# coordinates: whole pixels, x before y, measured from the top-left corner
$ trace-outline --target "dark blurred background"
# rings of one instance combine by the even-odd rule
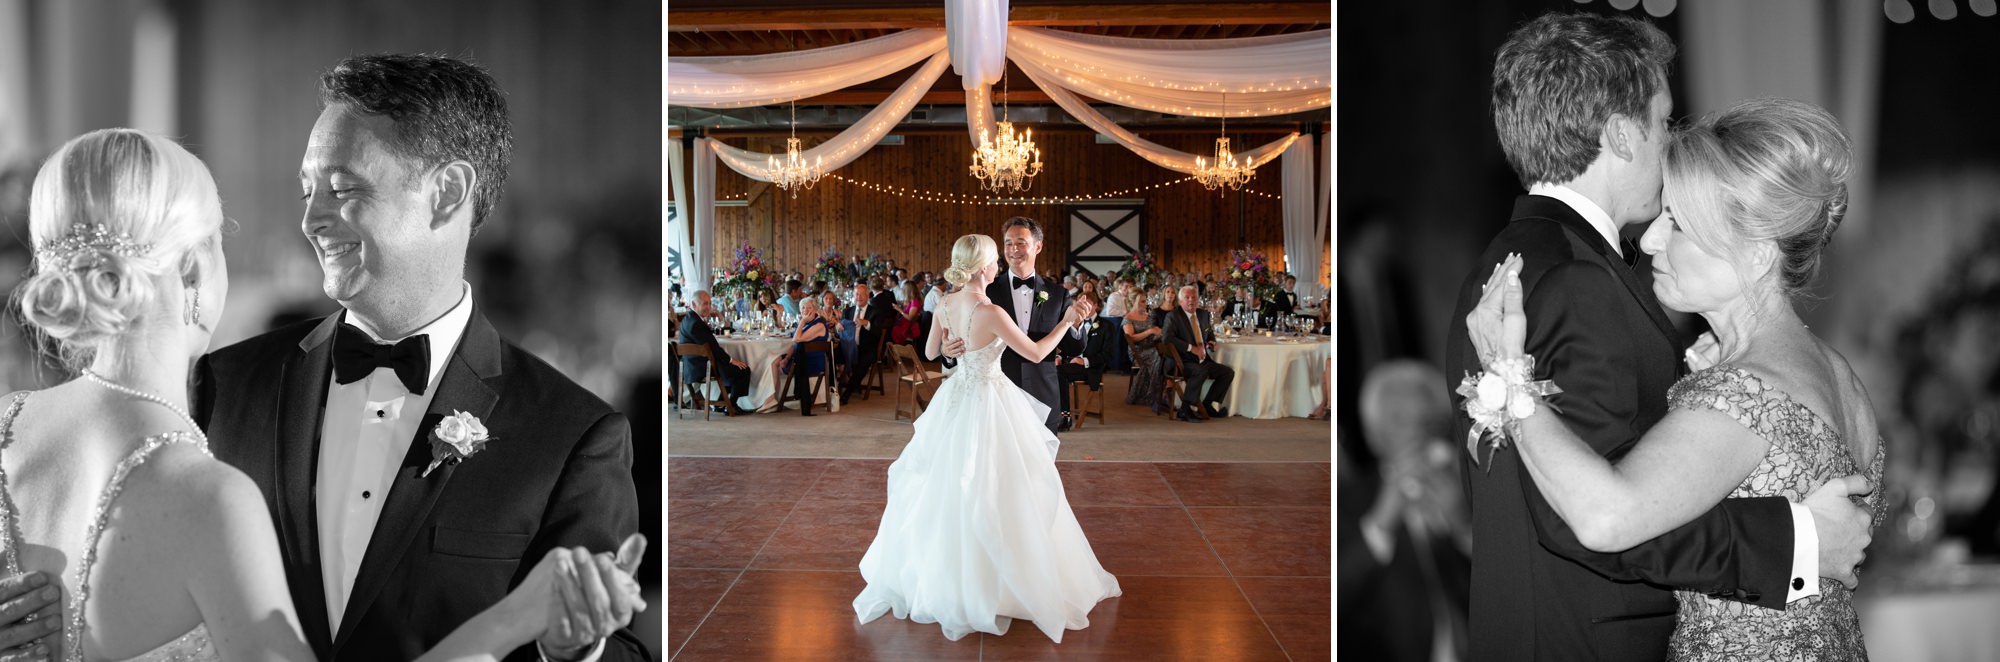
[[[31,266],[26,194],[43,157],[70,138],[97,128],[128,126],[175,137],[205,162],[217,180],[225,211],[241,228],[224,242],[233,286],[212,347],[222,347],[289,321],[324,315],[338,308],[320,292],[320,271],[300,230],[297,172],[309,130],[318,116],[317,75],[348,55],[382,52],[427,52],[467,58],[487,68],[507,94],[516,144],[503,199],[471,246],[467,277],[484,312],[502,335],[544,359],[632,417],[642,519],[659,551],[660,431],[662,157],[660,3],[641,1],[466,0],[317,2],[254,0],[0,0],[0,270],[0,291],[11,292]],[[68,378],[57,366],[39,361],[12,313],[0,330],[0,392],[51,385]],[[658,594],[657,553],[642,580]],[[657,651],[658,615],[644,615],[652,640]]]
[[[1426,368],[1439,377],[1453,297],[1483,247],[1506,222],[1514,197],[1524,193],[1499,149],[1489,110],[1492,56],[1514,26],[1548,11],[1600,12],[1647,18],[1671,36],[1681,49],[1670,77],[1676,119],[1685,120],[1754,97],[1783,96],[1816,103],[1839,116],[1857,150],[1850,213],[1830,246],[1816,300],[1802,307],[1811,329],[1839,349],[1860,373],[1874,401],[1888,449],[1889,522],[1876,532],[1862,594],[1871,646],[1905,645],[1893,659],[1951,659],[1925,652],[1939,640],[1927,633],[1975,616],[1989,622],[2000,613],[1993,562],[2000,561],[2000,493],[1994,489],[2000,424],[2000,122],[1994,121],[2000,86],[2000,22],[1990,2],[1837,2],[1812,0],[1636,2],[1506,0],[1476,3],[1342,3],[1338,15],[1336,287],[1339,291],[1340,515],[1348,523],[1376,504],[1387,474],[1425,475],[1431,445],[1463,449],[1443,439],[1445,389],[1408,386]],[[1452,479],[1419,481],[1421,521],[1462,519],[1453,463],[1441,463]],[[1383,609],[1383,580],[1342,575],[1339,611]],[[1408,581],[1444,585],[1463,556],[1446,543]],[[1949,610],[1922,596],[1949,590],[1967,602]],[[1453,610],[1451,591],[1434,588],[1433,613]],[[1367,549],[1343,538],[1341,566]],[[1434,639],[1430,622],[1408,628],[1405,638]],[[1924,621],[1932,624],[1899,635],[1885,629]],[[1353,621],[1343,618],[1340,636],[1347,642]]]

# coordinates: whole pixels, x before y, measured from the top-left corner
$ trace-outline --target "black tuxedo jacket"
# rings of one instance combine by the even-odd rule
[[[1197,362],[1193,355],[1195,340],[1194,330],[1189,324],[1188,317],[1184,311],[1176,310],[1166,314],[1163,325],[1163,338],[1170,343],[1181,356],[1181,360],[1185,363]],[[1213,343],[1214,335],[1210,312],[1206,309],[1197,309],[1196,314],[1200,326],[1201,338],[1205,344]]]
[[[708,347],[715,359],[726,364],[733,360],[726,349],[720,344],[707,321],[698,315],[687,315],[682,318],[676,342],[683,345],[698,345]],[[694,383],[703,381],[708,368],[708,360],[700,357],[683,357],[681,368],[683,382]]]
[[[1460,455],[1476,540],[1471,582],[1471,649],[1480,660],[1661,660],[1677,614],[1671,587],[1697,591],[1782,610],[1791,566],[1794,530],[1785,498],[1729,499],[1690,523],[1621,554],[1588,551],[1539,492],[1514,448],[1495,452],[1482,443],[1479,466]],[[1564,202],[1532,194],[1517,199],[1511,222],[1496,236],[1465,279],[1452,318],[1446,368],[1450,388],[1481,367],[1464,323],[1495,263],[1514,251],[1524,256],[1521,278],[1528,328],[1526,350],[1536,358],[1536,379],[1552,379],[1564,392],[1551,398],[1567,425],[1599,453],[1616,461],[1667,411],[1666,391],[1681,374],[1682,342],[1651,291],[1650,259],[1631,248],[1639,263],[1629,268],[1598,232]],[[1454,393],[1453,439],[1465,440],[1471,424]]]
[[[1112,350],[1114,338],[1123,338],[1113,334],[1122,334],[1122,324],[1106,324],[1101,317],[1087,322],[1093,326],[1083,339],[1067,334],[1057,346],[1061,361],[1066,363],[1073,358],[1086,358],[1088,365],[1083,369],[1094,378],[1101,378],[1102,374],[1112,359]]]
[[[315,488],[322,422],[339,314],[275,330],[209,354],[197,366],[195,416],[209,436],[213,455],[241,470],[257,483],[273,516],[290,589],[305,634],[319,660],[405,660],[415,658],[479,612],[497,602],[555,546],[581,546],[594,551],[613,551],[625,536],[639,530],[630,428],[625,417],[536,357],[504,341],[476,307],[388,494],[359,571],[338,633],[329,631],[320,564]],[[482,453],[419,477],[430,461],[429,430],[456,409],[480,418],[495,437]],[[603,660],[650,660],[649,653],[628,630],[606,641]],[[508,660],[538,660],[533,644],[507,655]]]
[[[1001,360],[1003,373],[1030,395],[1051,409],[1045,425],[1053,432],[1059,424],[1061,406],[1057,371],[1058,352],[1052,352],[1039,363],[1030,363],[1014,351],[1004,351]],[[1047,294],[1047,300],[1032,304],[1028,328],[1024,329],[1029,341],[1040,341],[1057,328],[1069,303],[1069,297],[1059,282],[1037,275],[1034,279],[1034,291]],[[1012,276],[1003,262],[998,268],[998,274],[986,290],[986,295],[1010,319],[1014,319],[1014,300],[1010,283]]]

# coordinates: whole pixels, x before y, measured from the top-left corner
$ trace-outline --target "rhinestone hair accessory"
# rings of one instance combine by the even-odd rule
[[[126,231],[114,232],[101,223],[79,223],[71,224],[69,231],[61,237],[38,248],[35,255],[50,264],[67,264],[76,257],[87,252],[108,253],[130,257],[142,256],[152,250],[152,245],[136,243]]]

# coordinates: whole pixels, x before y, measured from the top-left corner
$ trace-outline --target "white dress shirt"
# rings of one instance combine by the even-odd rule
[[[1117,290],[1105,299],[1103,309],[1100,315],[1104,317],[1121,318],[1127,314],[1128,310],[1126,294],[1125,290]]]
[[[1018,327],[1027,332],[1034,304],[1034,295],[1037,291],[1030,286],[1025,284],[1012,288],[1013,309]],[[1013,278],[1011,273],[1007,276]]]
[[[927,288],[929,291],[924,298],[923,307],[923,311],[927,313],[934,313],[943,296],[937,288]]]
[[[1540,183],[1530,187],[1529,194],[1554,198],[1563,202],[1587,221],[1606,241],[1617,255],[1623,258],[1623,250],[1619,236],[1619,225],[1595,202],[1569,187],[1558,184]]]
[[[411,335],[429,335],[429,375],[424,394],[410,394],[392,369],[379,368],[361,380],[343,386],[330,377],[316,474],[315,491],[322,578],[331,631],[338,632],[348,599],[394,478],[438,389],[441,376],[469,322],[472,309],[470,285],[465,285],[459,302],[444,315]],[[361,320],[343,312],[343,319],[379,342],[396,342],[402,338],[385,339]]]
[[[1819,595],[1818,539],[1810,509],[1800,503],[1789,503],[1794,527],[1795,540],[1792,568],[1793,581],[1788,583],[1786,602],[1791,603],[1807,597]],[[1581,216],[1600,233],[1616,254],[1623,258],[1621,242],[1618,237],[1618,227],[1604,210],[1593,201],[1572,189],[1558,184],[1538,183],[1531,187],[1529,193],[1554,198],[1564,203]]]

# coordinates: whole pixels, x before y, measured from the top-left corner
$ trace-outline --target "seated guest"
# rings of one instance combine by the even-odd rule
[[[740,408],[737,400],[748,396],[751,380],[749,366],[741,361],[730,357],[726,349],[717,341],[713,330],[707,319],[714,316],[716,311],[709,292],[696,290],[691,299],[691,308],[695,314],[681,318],[676,342],[684,346],[706,346],[716,359],[725,362],[717,369],[728,393],[726,406],[714,407],[730,417],[751,413]],[[709,367],[708,360],[701,357],[682,357],[682,383],[697,383],[705,381]]]
[[[783,295],[777,300],[777,304],[781,307],[785,315],[795,316],[800,314],[799,301],[803,294],[801,290],[801,282],[794,278],[786,281]]]
[[[796,364],[792,363],[792,357],[800,354],[800,348],[803,343],[821,340],[834,340],[833,321],[820,313],[818,300],[807,298],[801,302],[801,322],[793,338],[794,343],[791,349],[777,359],[776,367],[781,373],[789,375],[792,382],[793,397],[801,402],[801,412],[803,416],[814,416],[812,391],[810,387],[811,377],[828,375],[825,355],[816,352],[804,355],[803,360]]]
[[[828,282],[824,280],[815,280],[810,294],[814,296],[819,296],[828,293],[830,289]]]
[[[1168,317],[1179,311],[1178,304],[1178,287],[1170,285],[1159,287],[1153,298],[1153,308],[1150,313],[1152,322],[1155,327],[1164,329]]]
[[[1070,383],[1086,382],[1092,391],[1101,391],[1104,371],[1109,367],[1114,339],[1122,330],[1099,317],[1083,321],[1079,330],[1083,333],[1082,339],[1067,333],[1058,345],[1059,358],[1058,365],[1059,394],[1063,416],[1058,430],[1067,430],[1071,423]],[[1088,292],[1079,294],[1079,299],[1087,299],[1092,307],[1099,305],[1096,297]]]
[[[893,294],[875,289],[886,285],[886,278],[877,275],[869,283],[857,284],[855,290],[855,304],[847,312],[846,321],[852,322],[856,330],[854,334],[855,349],[846,382],[842,389],[841,401],[844,406],[855,391],[859,389],[869,372],[869,367],[878,361],[882,338],[890,332],[898,315]]]
[[[922,312],[922,298],[917,291],[917,281],[913,279],[904,281],[897,294],[897,305],[898,315],[891,333],[891,343],[909,345],[922,337],[923,329],[920,319]]]
[[[1116,329],[1122,328],[1123,318],[1129,310],[1128,303],[1130,284],[1122,278],[1113,278],[1108,288],[1103,307],[1100,313],[1101,321]],[[1128,349],[1125,343],[1114,337],[1110,369],[1123,370],[1129,367]]]
[[[783,307],[778,304],[771,291],[767,290],[758,293],[757,298],[757,302],[753,312],[760,314],[769,314],[777,316],[781,318],[784,312]]]
[[[948,283],[940,280],[933,282],[927,281],[928,285],[925,289],[926,294],[923,298],[921,322],[926,334],[930,332],[933,322],[936,309],[942,298],[948,294]]]
[[[1213,360],[1213,330],[1209,311],[1200,309],[1197,286],[1183,286],[1179,292],[1179,303],[1183,312],[1168,315],[1165,326],[1166,339],[1180,354],[1184,369],[1186,398],[1199,398],[1204,411],[1211,417],[1226,418],[1229,414],[1227,408],[1220,406],[1234,378],[1234,369]],[[1199,420],[1192,406],[1184,403],[1178,416],[1183,420]],[[1200,395],[1204,384],[1208,385],[1206,395]]]
[[[1298,308],[1298,297],[1296,293],[1297,279],[1296,275],[1286,274],[1281,278],[1282,288],[1271,300],[1275,312],[1280,315],[1295,315]]]
[[[1146,304],[1145,298],[1136,294],[1139,290],[1135,288],[1132,303],[1122,321],[1122,330],[1131,350],[1131,358],[1135,368],[1128,387],[1127,404],[1151,405],[1155,414],[1160,413],[1168,403],[1162,402],[1158,397],[1164,382],[1163,359],[1158,348],[1164,333]]]

